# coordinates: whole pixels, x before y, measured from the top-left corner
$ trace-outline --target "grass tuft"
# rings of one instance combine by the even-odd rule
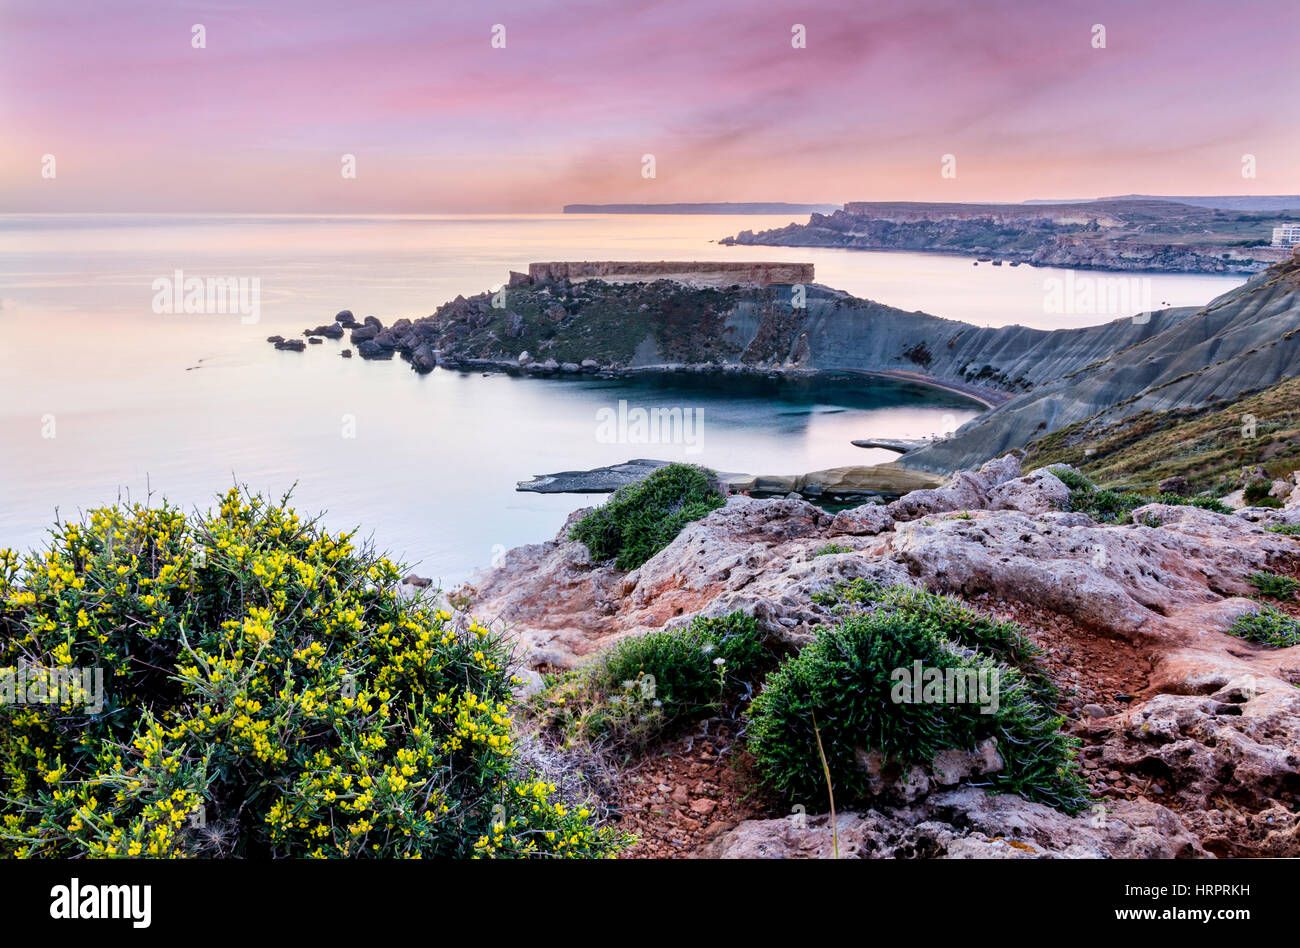
[[[1258,590],[1261,596],[1282,600],[1294,600],[1296,590],[1300,588],[1300,581],[1290,577],[1267,572],[1257,572],[1248,577],[1247,581]]]

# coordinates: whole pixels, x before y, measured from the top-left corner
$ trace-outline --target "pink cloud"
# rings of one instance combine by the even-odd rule
[[[9,2],[0,15],[0,210],[95,210],[410,211],[553,210],[570,201],[947,199],[1000,200],[1145,191],[1219,193],[1300,191],[1300,132],[1289,116],[1300,85],[1294,62],[1300,15],[1293,3],[1186,0],[978,3],[908,0],[866,5],[849,0],[795,4],[705,0],[625,4],[506,2],[444,9],[413,3],[177,4],[158,1],[113,4]],[[358,156],[358,179],[344,181],[338,171],[344,152]],[[58,157],[58,180],[40,179],[40,158],[48,152]],[[939,178],[940,155],[958,155],[958,179]],[[1240,155],[1257,155],[1259,178],[1240,178]],[[808,27],[808,49],[790,48],[793,23]],[[640,156],[657,156],[658,178],[641,179]],[[190,27],[206,27],[207,48],[191,49]],[[507,48],[490,47],[494,23],[506,25]],[[1106,25],[1106,49],[1090,45],[1093,23]]]

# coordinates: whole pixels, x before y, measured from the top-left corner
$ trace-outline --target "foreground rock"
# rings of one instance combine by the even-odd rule
[[[1073,728],[1085,742],[1082,763],[1106,808],[1106,826],[1094,827],[1009,797],[949,797],[972,789],[931,780],[921,798],[894,798],[893,808],[840,816],[862,854],[975,855],[1300,855],[1297,807],[1300,775],[1300,648],[1264,649],[1225,633],[1236,616],[1258,608],[1244,579],[1256,570],[1296,571],[1298,540],[1266,530],[1268,523],[1300,519],[1300,509],[1249,508],[1232,515],[1158,503],[1137,509],[1128,525],[1100,525],[1083,514],[1058,510],[1064,485],[1051,471],[1022,472],[1007,456],[890,503],[861,506],[832,515],[802,500],[732,496],[726,505],[685,528],[669,546],[630,574],[591,560],[584,545],[566,539],[578,510],[554,541],[513,549],[469,590],[477,615],[503,620],[520,639],[531,668],[571,668],[621,637],[737,610],[753,615],[775,640],[797,648],[833,617],[812,596],[857,576],[974,599],[1001,614],[1028,615],[1030,632],[1053,659]],[[779,820],[718,839],[716,854],[751,853],[760,844],[776,855],[824,854],[815,834],[794,837]],[[952,799],[972,806],[959,819]],[[830,542],[849,552],[824,552]]]
[[[1126,803],[1071,818],[1048,807],[1013,796],[995,796],[977,788],[965,787],[932,795],[914,807],[837,814],[834,840],[829,815],[745,821],[722,835],[700,854],[712,858],[834,858],[837,844],[839,858],[1179,858],[1209,855],[1173,812],[1163,806]]]

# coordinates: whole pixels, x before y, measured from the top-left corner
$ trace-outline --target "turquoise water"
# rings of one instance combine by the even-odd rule
[[[821,282],[897,305],[985,323],[1040,320],[1043,271],[971,268],[968,261],[919,255],[719,247],[709,241],[744,228],[779,226],[786,218],[559,216],[519,218],[258,218],[98,217],[0,218],[0,546],[36,546],[53,518],[129,496],[206,507],[216,493],[237,482],[278,495],[292,486],[299,510],[324,510],[333,529],[361,525],[378,545],[444,582],[460,581],[508,546],[550,538],[570,511],[594,498],[517,493],[514,484],[535,474],[598,466],[640,457],[688,460],[732,471],[775,474],[890,460],[891,453],[854,448],[850,439],[923,437],[973,416],[969,403],[881,383],[815,384],[752,382],[723,389],[701,380],[552,381],[436,371],[421,378],[399,360],[380,364],[340,358],[333,340],[299,354],[276,351],[263,340],[270,334],[296,335],[345,307],[385,319],[425,316],[447,298],[483,291],[534,259],[736,259],[813,260]],[[186,274],[260,280],[260,304],[255,323],[234,315],[171,315],[153,312],[153,282],[180,269]],[[699,420],[698,438],[664,445],[611,440],[600,426],[601,410],[616,411],[621,400],[631,407],[678,409]],[[1240,280],[1169,277],[1156,293],[1183,303],[1208,300]]]

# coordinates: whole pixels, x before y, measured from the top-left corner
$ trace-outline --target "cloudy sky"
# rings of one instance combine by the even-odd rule
[[[184,2],[180,0],[0,0],[0,211],[498,212],[551,211],[571,202],[939,200],[1009,200],[1125,194],[1268,194],[1300,192],[1300,4],[1292,0],[696,0],[565,2],[502,0]],[[791,46],[793,24],[806,27],[807,48]],[[945,154],[956,155],[956,178],[939,174]],[[340,173],[345,153],[357,159],[354,180]],[[655,178],[641,175],[645,154],[655,155]],[[505,49],[491,45],[495,25],[505,26]],[[1255,156],[1256,178],[1241,175],[1246,154]],[[206,48],[192,47],[195,24],[203,25]],[[44,155],[54,155],[55,177],[42,177]],[[1105,27],[1105,48],[1094,47],[1095,24]]]

